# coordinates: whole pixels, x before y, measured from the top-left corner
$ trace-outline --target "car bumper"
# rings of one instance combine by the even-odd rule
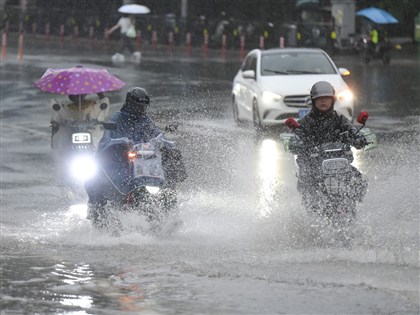
[[[263,125],[278,125],[284,124],[287,119],[291,117],[299,119],[311,109],[311,107],[293,107],[287,106],[283,103],[279,103],[277,104],[261,104],[260,111],[261,121]],[[351,121],[353,121],[354,109],[353,102],[342,102],[336,101],[334,108],[338,113],[343,115]]]

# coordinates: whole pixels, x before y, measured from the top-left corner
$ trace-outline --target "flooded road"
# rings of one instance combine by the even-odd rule
[[[369,112],[371,116],[367,124],[378,136],[380,145],[376,150],[355,153],[355,163],[370,184],[367,196],[359,208],[351,250],[335,242],[331,229],[320,226],[309,217],[301,205],[293,172],[293,159],[281,147],[278,129],[256,134],[250,126],[238,127],[233,122],[230,104],[231,80],[240,63],[235,60],[164,58],[145,54],[140,65],[126,64],[114,66],[104,58],[59,57],[28,54],[26,65],[8,64],[2,66],[1,90],[1,314],[29,313],[52,314],[262,314],[284,313],[309,314],[419,314],[419,168],[420,64],[416,56],[396,58],[388,68],[377,62],[365,66],[354,56],[336,56],[336,64],[352,70],[351,84],[358,97],[358,108]],[[151,94],[151,114],[161,127],[172,121],[180,122],[179,132],[172,136],[183,153],[189,177],[179,188],[179,217],[184,224],[172,234],[144,235],[137,228],[145,224],[142,217],[131,214],[122,215],[125,230],[119,238],[94,229],[86,218],[86,197],[82,189],[72,189],[57,174],[50,147],[49,100],[52,96],[36,90],[32,84],[49,67],[69,67],[82,62],[86,65],[102,65],[129,85],[145,86]],[[113,111],[120,109],[125,93],[125,89],[109,94]]]

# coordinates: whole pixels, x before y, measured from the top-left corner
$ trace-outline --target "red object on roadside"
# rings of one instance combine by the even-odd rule
[[[279,39],[279,46],[280,48],[284,48],[284,38],[282,35]]]
[[[23,34],[22,32],[19,36],[18,43],[18,60],[20,63],[23,59],[23,49],[24,39]]]
[[[191,53],[191,34],[192,33],[188,32],[186,34],[186,53],[189,54]]]
[[[259,48],[262,50],[264,50],[264,37],[262,36],[260,36],[259,41]]]
[[[3,31],[2,38],[2,42],[1,55],[3,62],[6,59],[7,55],[7,32],[5,31]]]
[[[50,37],[50,23],[46,23],[45,28],[45,37],[46,41],[49,41]]]

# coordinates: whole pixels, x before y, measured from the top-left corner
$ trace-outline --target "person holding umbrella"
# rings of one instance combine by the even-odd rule
[[[70,102],[62,100],[61,105],[54,97],[50,102],[52,111],[51,116],[52,138],[60,130],[60,126],[68,122],[86,121],[86,122],[90,121],[105,122],[108,116],[108,111],[110,103],[109,98],[104,95],[104,93],[96,93],[97,97],[85,94],[73,95],[69,95],[68,98]],[[58,148],[58,141],[52,141],[52,148]],[[96,129],[98,129],[96,125]]]
[[[112,28],[108,30],[107,35],[109,35],[119,28],[120,30],[120,45],[119,52],[113,56],[113,61],[124,61],[124,52],[127,48],[132,55],[132,61],[139,62],[141,57],[141,53],[139,51],[135,51],[132,44],[132,40],[137,37],[137,33],[135,27],[135,21],[132,14],[146,14],[150,12],[150,9],[145,6],[140,5],[136,4],[128,4],[122,6],[117,10],[124,15],[119,19],[119,21]]]
[[[66,143],[59,138],[66,137],[68,129],[75,125],[92,124],[99,133],[99,123],[107,120],[109,104],[109,99],[105,97],[104,92],[116,90],[120,89],[125,83],[109,73],[106,69],[101,69],[85,68],[80,66],[64,69],[47,69],[43,76],[35,82],[35,86],[45,92],[63,95],[67,95],[70,101],[63,100],[59,103],[54,97],[50,102],[52,110],[51,124],[52,130],[51,142],[52,148],[57,149]],[[86,96],[90,94],[96,94],[98,98]],[[60,129],[62,132],[58,133]]]
[[[139,54],[139,52],[135,52],[132,41],[136,36],[135,23],[134,19],[127,14],[124,14],[119,20],[112,28],[108,30],[107,35],[109,35],[119,28],[120,30],[120,45],[118,53],[123,54],[126,49],[132,54]]]

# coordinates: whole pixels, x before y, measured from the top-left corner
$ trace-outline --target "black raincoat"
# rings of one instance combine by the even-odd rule
[[[307,154],[311,152],[313,148],[322,144],[332,142],[340,142],[340,133],[348,132],[350,138],[361,140],[359,145],[355,141],[354,146],[358,149],[362,148],[366,141],[363,136],[357,134],[357,129],[345,116],[338,114],[333,108],[325,113],[318,111],[314,106],[311,111],[299,121],[299,127],[295,129],[295,133],[299,138],[299,143],[296,143],[297,162],[301,168],[307,170],[299,177],[298,184],[298,190],[303,194],[304,202],[310,205],[314,205],[316,200],[316,183],[318,179],[314,176],[318,172],[312,172],[309,162],[311,161]],[[356,185],[357,191],[357,199],[361,200],[366,193],[367,183],[363,180],[360,172],[353,166],[352,171],[357,181]]]
[[[344,116],[338,114],[334,109],[326,113],[322,113],[313,108],[310,112],[299,121],[300,126],[295,131],[295,132],[303,143],[309,149],[324,143],[339,141],[340,139],[340,133],[348,131],[350,136],[355,137],[358,129]]]
[[[129,141],[131,141],[135,144],[144,142],[148,142],[149,140],[158,136],[162,131],[157,127],[155,125],[151,118],[146,114],[140,116],[129,113],[122,110],[114,114],[110,121],[116,124],[116,130],[106,130],[99,144],[98,149],[98,154],[102,151],[109,145],[114,141],[110,140],[125,138]]]
[[[108,178],[111,178],[119,189],[120,193],[125,193],[125,189],[129,186],[128,182],[129,178],[129,166],[125,154],[130,145],[135,144],[148,142],[162,133],[149,116],[145,113],[141,115],[132,114],[123,107],[120,111],[115,113],[109,121],[116,124],[115,130],[106,130],[99,143],[96,156],[101,168],[106,174],[102,172],[92,180],[85,183],[85,187],[91,204],[105,204],[107,196],[112,195],[110,191],[115,189],[110,183]],[[162,161],[164,169],[167,186],[174,187],[176,183],[183,181],[187,177],[181,154],[178,149],[164,147],[162,150]]]

